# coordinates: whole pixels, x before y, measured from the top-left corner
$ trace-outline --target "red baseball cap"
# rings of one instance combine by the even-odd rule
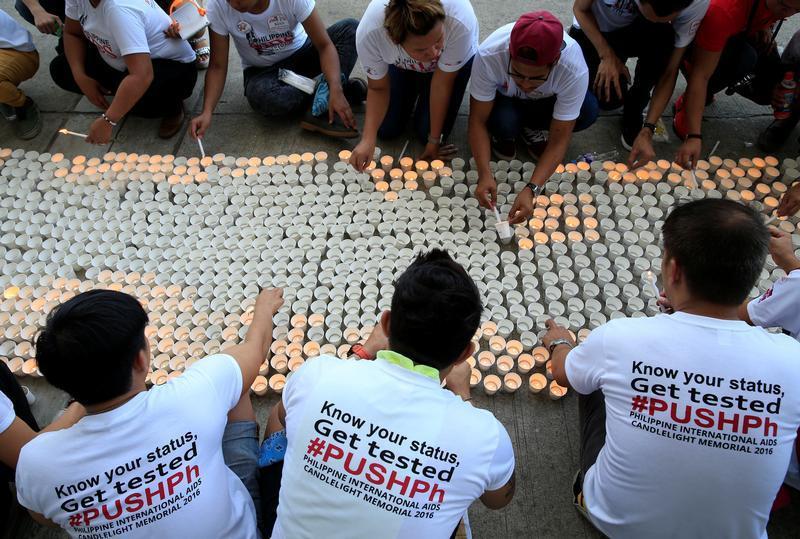
[[[531,65],[538,66],[551,65],[558,57],[563,45],[563,25],[554,15],[547,11],[538,11],[523,14],[514,25],[510,35],[510,52],[511,58],[517,61]],[[533,49],[536,53],[536,61],[520,56],[520,51],[525,48]]]

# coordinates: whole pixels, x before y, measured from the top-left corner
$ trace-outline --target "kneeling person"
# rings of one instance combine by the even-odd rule
[[[510,160],[514,158],[517,137],[521,134],[531,154],[539,159],[528,186],[517,195],[508,218],[512,224],[522,222],[530,217],[536,195],[564,158],[573,131],[579,131],[592,125],[597,118],[598,106],[596,98],[588,90],[588,71],[580,46],[564,32],[562,24],[549,11],[526,13],[515,23],[508,24],[493,32],[480,46],[474,62],[470,87],[469,141],[479,174],[479,182],[476,195],[482,205],[488,208],[496,203],[496,182],[489,166],[492,153],[497,159]]]
[[[356,137],[358,133],[350,103],[360,104],[366,96],[366,84],[360,79],[348,79],[357,58],[355,39],[358,22],[353,19],[342,20],[326,29],[313,0],[210,0],[208,7],[210,26],[211,56],[206,78],[202,113],[191,122],[190,133],[194,138],[202,138],[210,125],[213,112],[222,94],[227,76],[230,38],[232,38],[244,69],[244,94],[253,109],[266,116],[283,116],[301,111],[312,101],[307,93],[280,80],[279,71],[284,68],[311,79],[323,74],[328,87],[327,102],[318,87],[312,107],[301,122],[302,128],[336,137]]]
[[[472,353],[472,337],[479,325],[482,308],[478,290],[466,271],[442,251],[434,251],[420,256],[397,281],[391,307],[381,318],[379,330],[388,335],[388,349],[370,344],[380,341],[371,336],[361,355],[377,355],[376,361],[347,361],[325,356],[307,362],[289,379],[276,413],[286,427],[288,440],[273,538],[323,537],[336,530],[339,535],[353,537],[450,537],[472,502],[479,498],[489,508],[498,509],[510,502],[514,492],[514,454],[506,429],[489,411],[477,409],[461,399],[469,400],[469,369],[465,361]],[[440,388],[444,379],[455,393]]]
[[[136,116],[162,119],[158,134],[162,138],[171,138],[180,128],[184,117],[183,100],[191,95],[196,81],[195,54],[190,45],[184,41],[167,37],[165,33],[171,22],[169,16],[152,0],[67,0],[64,40],[64,54],[57,56],[50,64],[51,75],[55,83],[63,89],[85,95],[88,100],[103,111],[101,117],[94,121],[89,130],[87,141],[104,145],[110,141],[113,128],[129,113]],[[114,98],[110,105],[105,97],[112,94]]]
[[[145,383],[150,367],[150,348],[144,331],[149,319],[138,300],[124,293],[96,289],[79,295],[54,309],[37,340],[36,351],[40,369],[49,383],[67,392],[85,407],[88,415],[68,429],[41,434],[22,448],[16,471],[17,497],[39,522],[63,527],[73,538],[107,534],[138,538],[171,537],[257,538],[257,428],[248,392],[268,351],[272,333],[272,317],[283,302],[279,290],[264,291],[256,298],[254,317],[243,343],[195,363],[182,375],[147,391]]]

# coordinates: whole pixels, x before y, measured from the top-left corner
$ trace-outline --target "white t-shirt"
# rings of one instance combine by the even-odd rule
[[[16,21],[4,11],[0,8],[0,49],[12,49],[24,52],[34,51],[35,49],[31,34]]]
[[[386,0],[371,0],[358,26],[356,37],[356,45],[359,58],[368,77],[375,80],[383,78],[387,74],[389,64],[402,69],[429,73],[438,68],[446,72],[458,71],[477,52],[479,33],[478,22],[469,0],[442,0],[446,17],[444,23],[444,47],[438,59],[426,64],[411,58],[402,46],[393,42],[384,28]]]
[[[69,429],[40,434],[22,449],[16,472],[17,497],[23,506],[54,521],[74,537],[104,537],[121,536],[145,539],[160,537],[251,539],[257,537],[255,509],[252,499],[242,482],[224,463],[221,443],[229,410],[235,406],[241,395],[242,377],[238,365],[230,355],[215,355],[203,359],[187,370],[183,376],[139,394],[119,408],[96,415],[87,415]]]
[[[796,339],[800,340],[800,270],[794,270],[778,281],[760,297],[748,303],[747,308],[750,318],[755,325],[763,327],[781,327]]]
[[[209,0],[207,12],[211,30],[218,34],[232,37],[244,68],[255,66],[268,67],[290,56],[306,42],[307,35],[302,23],[310,16],[316,6],[314,0],[270,0],[268,7],[264,12],[258,14],[244,13],[237,11],[231,7],[227,0]]]
[[[508,74],[510,57],[509,47],[511,31],[515,23],[510,23],[494,31],[480,46],[473,64],[470,85],[470,95],[477,100],[485,102],[494,100],[498,91],[503,95],[523,99],[539,99],[556,96],[553,118],[562,121],[571,121],[578,118],[588,87],[588,70],[579,44],[565,33],[563,37],[565,45],[558,60],[545,82],[531,93],[526,93],[519,89],[512,77]]]
[[[797,368],[800,344],[785,335],[774,335],[740,321],[714,319],[680,312],[648,318],[618,319],[600,327],[566,357],[566,373],[570,384],[582,395],[601,389],[606,399],[606,441],[595,464],[588,470],[582,487],[591,521],[607,536],[617,538],[706,537],[766,537],[766,526],[774,497],[782,483],[800,421],[800,372]]]
[[[283,392],[288,440],[273,539],[296,538],[449,538],[470,504],[486,491],[502,488],[510,479],[514,469],[513,449],[506,430],[489,411],[474,408],[447,390],[442,389],[438,381],[379,359],[372,361],[347,361],[324,355],[303,365],[289,380]]]
[[[601,32],[610,32],[630,25],[636,18],[641,16],[639,8],[641,0],[595,0],[592,4],[592,11]],[[674,44],[675,48],[683,48],[688,46],[692,41],[708,8],[709,0],[694,0],[687,8],[683,9],[680,13],[671,23],[675,32],[675,39]],[[573,26],[580,28],[577,20],[573,18]]]
[[[12,402],[7,397],[4,393],[0,392],[0,434],[10,427],[16,417]]]
[[[153,59],[168,59],[186,63],[194,61],[195,55],[190,45],[184,40],[167,38],[164,33],[172,19],[152,0],[102,0],[97,8],[93,7],[90,0],[66,0],[65,9],[66,17],[79,21],[86,37],[98,50],[106,63],[120,72],[127,69],[123,56],[145,52]]]

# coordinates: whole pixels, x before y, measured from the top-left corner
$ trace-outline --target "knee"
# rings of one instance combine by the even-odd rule
[[[397,121],[388,121],[385,118],[378,130],[378,137],[387,140],[397,138],[404,132],[405,128],[404,123]]]
[[[574,130],[576,132],[583,130],[594,124],[598,117],[599,113],[599,104],[595,95],[588,91],[581,107],[580,114],[576,122]]]
[[[350,18],[339,20],[329,29],[329,34],[342,38],[355,40],[355,37],[359,23],[358,19]]]
[[[269,117],[278,117],[287,115],[299,109],[302,105],[302,98],[298,99],[289,92],[281,92],[279,88],[273,87],[266,89],[257,86],[254,88],[249,87],[245,92],[245,96],[253,109],[263,115]],[[303,93],[298,90],[297,93]]]
[[[516,138],[520,131],[520,124],[515,114],[506,114],[496,113],[493,110],[487,122],[487,129],[492,136],[500,140],[511,140]]]
[[[61,88],[69,91],[73,91],[74,80],[67,60],[64,55],[58,55],[49,63],[49,69],[50,75],[55,84]]]

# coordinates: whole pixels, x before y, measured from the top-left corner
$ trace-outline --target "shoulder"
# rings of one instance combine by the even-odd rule
[[[565,32],[563,33],[564,48],[561,52],[561,57],[558,63],[563,66],[576,73],[588,70],[580,45]]]
[[[510,35],[513,24],[507,24],[493,31],[479,46],[478,52],[483,57],[499,56],[508,54]]]
[[[472,6],[468,0],[445,0],[442,2],[448,21],[452,20],[468,28],[476,27],[477,23],[477,19]]]
[[[702,23],[704,27],[715,26],[733,23],[737,18],[746,16],[744,12],[740,7],[744,5],[744,2],[734,2],[730,0],[714,0],[709,3]]]
[[[109,13],[122,13],[135,14],[141,16],[147,11],[154,8],[159,9],[153,0],[146,0],[143,2],[132,0],[115,0],[112,2],[108,2],[105,10]]]

